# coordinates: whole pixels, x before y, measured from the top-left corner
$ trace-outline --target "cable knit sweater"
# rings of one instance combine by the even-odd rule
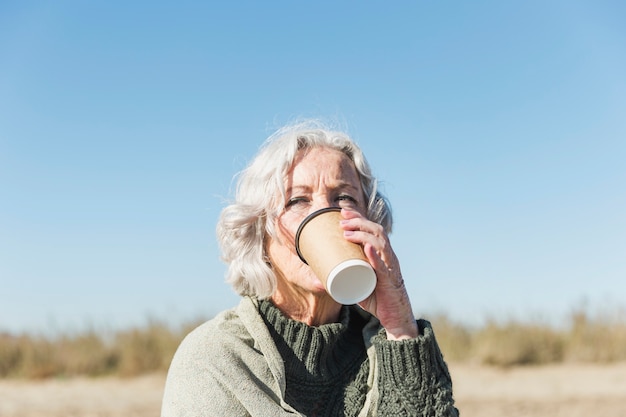
[[[286,378],[285,400],[303,414],[309,416],[356,416],[363,407],[367,391],[367,379],[369,368],[369,363],[362,333],[366,320],[358,314],[351,313],[348,307],[343,307],[340,322],[314,327],[309,326],[304,323],[288,319],[269,301],[261,301],[260,311],[267,324],[273,339],[284,362]]]
[[[415,339],[389,342],[377,320],[357,307],[343,307],[340,322],[314,327],[286,318],[269,302],[245,297],[237,308],[222,313],[189,334],[176,352],[168,373],[162,409],[162,417],[185,416],[416,416],[458,416],[452,397],[451,380],[429,323],[418,319],[420,336]]]

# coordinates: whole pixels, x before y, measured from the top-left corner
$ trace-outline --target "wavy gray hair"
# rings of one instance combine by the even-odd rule
[[[392,224],[391,208],[387,200],[377,189],[377,180],[373,176],[369,165],[359,147],[346,133],[330,130],[321,122],[313,120],[286,126],[278,130],[268,138],[248,167],[238,174],[235,201],[223,209],[217,225],[217,235],[222,253],[222,260],[228,264],[226,281],[231,284],[237,293],[243,296],[253,296],[263,299],[272,295],[276,287],[276,277],[265,256],[265,245],[267,238],[275,236],[274,221],[284,208],[285,200],[285,179],[296,157],[300,151],[316,147],[325,147],[335,149],[347,155],[353,162],[360,178],[362,188],[368,205],[366,214],[369,219],[382,225],[387,232],[391,232]]]

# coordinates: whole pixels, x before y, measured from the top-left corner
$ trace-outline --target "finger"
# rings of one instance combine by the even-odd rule
[[[381,258],[387,257],[384,253],[386,247],[387,247],[385,239],[378,237],[370,232],[359,230],[344,230],[344,237],[350,242],[360,245],[363,249],[367,257],[373,261],[374,257]]]
[[[356,232],[358,231],[370,234],[374,236],[383,240],[387,240],[387,236],[385,232],[383,227],[379,224],[362,217],[352,217],[354,218],[346,219],[342,220],[340,224],[341,228],[345,231],[352,231]]]
[[[356,218],[363,217],[363,215],[357,211],[345,208],[342,208],[341,211],[342,216],[346,219],[351,219]]]

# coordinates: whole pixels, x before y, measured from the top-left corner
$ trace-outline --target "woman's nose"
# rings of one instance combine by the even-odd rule
[[[328,196],[320,196],[312,200],[313,201],[311,207],[311,213],[324,208],[331,207],[333,206],[333,202],[331,198]]]

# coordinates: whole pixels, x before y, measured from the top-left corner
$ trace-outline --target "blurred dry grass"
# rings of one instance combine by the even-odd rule
[[[142,328],[132,328],[115,332],[98,331],[91,329],[74,334],[60,334],[53,336],[0,334],[0,378],[38,378],[86,376],[117,376],[128,377],[166,370],[178,345],[184,336],[201,321],[195,321],[173,329],[162,321],[152,320]]]
[[[566,324],[560,327],[551,326],[538,320],[521,321],[517,319],[499,320],[489,320],[480,328],[472,328],[453,322],[445,316],[437,316],[432,320],[438,340],[446,360],[502,367],[564,363],[612,363],[626,361],[626,313],[620,309],[616,311],[592,313],[584,309],[577,309],[572,312],[566,320]]]
[[[501,367],[563,363],[608,363],[626,361],[626,316],[622,310],[608,314],[596,314],[580,309],[571,313],[566,324],[559,328],[534,320],[523,321],[510,319],[504,321],[490,320],[480,327],[473,327],[454,322],[444,315],[431,317],[439,343],[447,361],[458,363],[471,363]],[[198,320],[173,328],[161,321],[151,320],[146,326],[113,332],[101,332],[91,329],[73,334],[63,334],[48,336],[0,334],[0,378],[39,378],[85,376],[116,376],[129,377],[155,372],[166,371],[177,346],[185,335],[203,320]]]

